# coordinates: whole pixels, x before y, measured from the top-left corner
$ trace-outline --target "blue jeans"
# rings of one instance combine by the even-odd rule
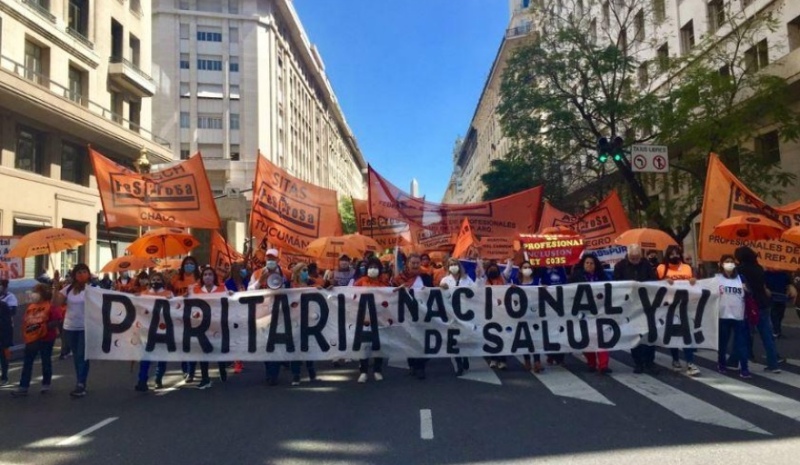
[[[767,363],[768,369],[778,369],[778,356],[774,338],[771,318],[770,307],[759,309],[759,318],[756,329],[760,336],[766,353]]]
[[[140,363],[140,367],[138,377],[138,381],[142,383],[146,383],[149,378],[149,373],[150,367],[153,362],[148,360],[141,360]],[[166,370],[166,362],[156,362],[156,379],[158,380],[162,379]]]
[[[42,386],[50,386],[52,378],[52,356],[54,341],[38,341],[25,345],[23,366],[19,384],[20,389],[27,389],[30,385],[33,369],[33,365],[38,354],[41,358],[42,368]]]
[[[90,364],[89,360],[85,360],[85,330],[80,330],[76,331],[70,330],[64,330],[64,338],[73,355],[77,384],[81,385],[85,387],[87,381]]]
[[[686,362],[689,364],[693,363],[695,351],[696,353],[696,349],[695,349],[684,348],[683,351]],[[679,362],[679,349],[674,349],[670,349],[673,362]]]
[[[746,320],[720,319],[719,324],[718,365],[723,366],[726,364],[726,357],[728,344],[732,332],[734,337],[733,351],[734,357],[731,358],[739,361],[741,372],[748,372],[748,364],[749,352],[748,348],[749,330]]]

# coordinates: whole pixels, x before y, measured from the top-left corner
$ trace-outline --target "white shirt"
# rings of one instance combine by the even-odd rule
[[[446,284],[448,289],[451,289],[459,287],[474,287],[475,283],[470,277],[466,275],[457,280],[452,274],[448,273],[440,282],[440,284]]]
[[[13,293],[9,292],[6,292],[6,294],[2,296],[0,296],[0,300],[4,302],[10,307],[18,307],[18,301],[16,297]]]
[[[744,288],[741,279],[738,275],[734,278],[728,278],[721,274],[717,274],[715,278],[717,282],[720,295],[719,318],[724,319],[743,320],[745,311],[744,294]]]
[[[85,324],[84,320],[85,314],[85,289],[76,294],[68,287],[60,291],[61,295],[66,296],[66,301],[67,307],[63,325],[64,330],[81,331],[85,330]],[[69,294],[66,294],[67,290],[69,290]]]

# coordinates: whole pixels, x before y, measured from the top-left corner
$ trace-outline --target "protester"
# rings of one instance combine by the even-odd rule
[[[134,293],[137,294],[144,292],[150,288],[149,277],[148,273],[145,271],[141,271],[136,277],[135,282]]]
[[[113,284],[112,288],[117,291],[120,292],[132,294],[137,292],[137,285],[136,280],[130,279],[129,271],[124,271],[119,274],[117,280]]]
[[[643,260],[641,247],[637,244],[632,244],[627,247],[627,253],[626,258],[615,264],[613,271],[613,281],[634,281],[641,282],[656,281],[657,277],[654,268],[649,261]],[[640,374],[647,370],[652,376],[659,372],[655,364],[655,346],[647,344],[642,340],[637,346],[630,350],[635,366],[634,373]]]
[[[141,291],[139,295],[156,297],[170,299],[174,297],[174,293],[165,287],[166,279],[162,273],[156,272],[150,275],[148,281],[149,287]],[[141,360],[137,383],[135,390],[141,392],[145,392],[149,389],[147,384],[149,377],[149,370],[152,363],[150,360]],[[157,362],[155,384],[156,389],[163,389],[163,377],[166,371],[166,362]],[[188,372],[188,367],[184,372]]]
[[[510,276],[511,265],[507,267],[505,271],[509,274],[508,281],[510,285],[517,286],[539,286],[539,279],[535,274],[532,265],[528,262],[523,262],[519,267],[519,272],[514,276]],[[541,373],[544,369],[541,363],[541,358],[539,354],[533,354],[533,364],[531,364],[531,356],[528,354],[523,354],[523,361],[526,371],[531,371],[535,373]]]
[[[290,287],[293,288],[302,288],[317,287],[314,281],[310,278],[308,270],[307,264],[303,263],[299,263],[292,269]],[[299,385],[301,380],[301,373],[302,361],[290,361],[289,365],[292,376],[292,385],[295,386]],[[313,361],[306,361],[305,363],[311,383],[317,380],[315,365]],[[274,377],[277,378],[278,373],[274,371]]]
[[[9,381],[8,377],[9,369],[10,347],[13,347],[13,327],[10,307],[4,301],[0,301],[0,386],[6,385]]]
[[[190,296],[200,296],[212,294],[227,294],[228,292],[224,286],[219,285],[216,271],[209,266],[203,268],[201,275],[201,281],[190,289]],[[205,361],[199,362],[201,373],[201,380],[197,388],[203,390],[211,387],[212,385],[209,374],[209,362]],[[222,362],[218,362],[218,367],[220,379],[223,382],[227,381],[227,372],[226,367],[227,363]],[[189,369],[194,373],[194,367]]]
[[[170,288],[176,297],[181,297],[186,296],[189,292],[190,288],[200,281],[201,277],[200,274],[199,265],[196,259],[191,256],[186,256],[182,261],[178,274],[171,279]]]
[[[602,267],[602,264],[595,254],[591,253],[583,254],[580,264],[574,269],[569,281],[571,283],[586,283],[607,281],[607,277]],[[613,371],[608,367],[610,358],[608,351],[599,351],[597,352],[584,352],[588,367],[590,371],[596,371],[601,374],[607,374]]]
[[[232,292],[242,292],[248,289],[249,281],[249,275],[247,269],[242,262],[234,262],[231,267],[230,277],[225,282],[226,289]],[[241,373],[243,369],[243,362],[236,360],[233,364],[233,372],[237,374]]]
[[[62,290],[59,284],[55,284],[53,290],[61,295],[54,303],[59,306],[64,301],[66,305],[66,312],[63,325],[65,339],[73,354],[74,365],[76,377],[76,387],[69,395],[79,398],[86,396],[86,385],[90,366],[90,362],[85,356],[85,327],[84,323],[85,305],[85,291],[91,275],[88,265],[80,263],[75,266],[70,273],[71,283]],[[57,270],[53,283],[58,283],[58,274]]]
[[[12,317],[16,314],[18,306],[18,301],[15,295],[8,291],[9,285],[9,279],[2,279],[0,282],[0,301],[4,302],[9,308]]]
[[[567,274],[567,269],[564,267],[539,267],[538,272],[534,271],[534,274],[538,276],[538,285],[545,286],[553,286],[564,285],[568,283]],[[566,357],[566,354],[562,353],[557,353],[553,354],[549,354],[546,359],[547,365],[564,365]]]
[[[770,309],[771,300],[766,286],[763,267],[758,262],[757,255],[754,250],[746,246],[740,246],[734,252],[734,256],[738,265],[737,270],[744,283],[746,293],[753,297],[758,308],[758,321],[755,328],[760,336],[766,353],[767,363],[765,370],[777,374],[782,372],[778,366],[779,360],[772,329]]]
[[[443,277],[439,285],[443,289],[454,289],[460,287],[475,287],[475,283],[466,273],[460,261],[454,258],[449,258],[446,262],[447,275]],[[457,376],[462,376],[466,370],[470,368],[468,357],[456,357],[455,359],[457,370]]]
[[[771,302],[770,313],[774,339],[780,338],[782,334],[782,323],[787,305],[787,303],[793,303],[797,295],[797,291],[792,282],[791,276],[788,272],[773,270],[765,270],[765,283],[770,294]]]
[[[727,372],[726,363],[727,348],[732,333],[734,337],[734,352],[740,364],[740,377],[747,379],[751,378],[748,366],[748,341],[749,337],[747,323],[745,319],[745,295],[743,282],[737,271],[734,257],[728,254],[721,257],[720,266],[721,272],[714,277],[714,286],[720,294],[719,315],[718,372],[723,373]]]
[[[693,270],[691,266],[683,262],[683,257],[682,250],[676,245],[669,245],[665,251],[664,256],[664,262],[657,267],[656,275],[659,280],[665,280],[671,285],[676,281],[687,281],[693,286],[696,282]],[[686,375],[694,377],[700,375],[700,370],[694,363],[695,349],[685,348],[683,351],[686,363]],[[673,370],[678,371],[683,369],[679,359],[680,352],[679,349],[671,349],[672,363]]]
[[[328,271],[324,274],[325,286],[328,287],[332,286],[337,287],[351,286],[354,283],[356,272],[357,271],[351,268],[351,261],[350,257],[346,255],[339,256],[338,267],[334,272]]]
[[[16,397],[22,397],[27,396],[33,372],[33,365],[37,356],[41,358],[42,370],[41,392],[46,393],[50,391],[52,378],[52,363],[51,359],[54,343],[58,335],[58,329],[63,318],[61,307],[55,303],[50,289],[46,284],[38,283],[34,287],[30,295],[31,302],[27,307],[23,320],[23,335],[25,342],[23,365],[18,388],[11,394]]]
[[[98,283],[98,287],[109,290],[113,288],[114,282],[110,277],[108,273],[104,273],[103,277]]]
[[[387,283],[381,273],[382,265],[379,259],[373,256],[367,262],[367,269],[366,276],[362,277],[353,284],[357,287],[385,287]],[[368,380],[369,364],[370,356],[361,359],[359,365],[359,373],[358,383],[364,383]],[[371,359],[373,360],[373,377],[375,381],[383,381],[382,369],[384,361],[383,358],[376,357]],[[370,321],[363,321],[365,328],[370,325]],[[371,350],[367,349],[368,353]]]
[[[426,287],[433,287],[433,281],[430,275],[421,272],[421,263],[419,254],[413,253],[407,256],[406,265],[402,272],[397,272],[392,279],[392,285],[412,289],[420,289]],[[426,377],[425,367],[428,361],[426,358],[409,358],[408,362],[412,377],[414,376],[423,381]]]

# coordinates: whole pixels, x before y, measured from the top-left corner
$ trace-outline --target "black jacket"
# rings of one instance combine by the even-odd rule
[[[650,263],[644,259],[640,260],[638,264],[633,264],[626,258],[617,263],[614,267],[613,274],[613,279],[616,281],[635,281],[640,282],[653,281],[657,281],[656,271]]]
[[[576,267],[571,275],[568,280],[569,283],[580,283],[589,282],[586,276],[585,271],[581,268]],[[605,271],[601,269],[597,275],[597,279],[593,282],[601,282],[608,281]]]
[[[767,294],[765,279],[765,272],[761,265],[755,264],[742,264],[737,267],[738,274],[739,273],[746,285],[748,290],[757,302],[760,309],[764,309],[770,307],[771,303],[771,299]]]
[[[11,315],[11,311],[8,305],[4,302],[0,301],[0,349],[4,349],[13,346],[13,329]]]

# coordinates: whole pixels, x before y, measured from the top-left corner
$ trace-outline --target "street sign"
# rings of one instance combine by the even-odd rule
[[[667,146],[648,145],[633,145],[631,151],[631,163],[633,172],[667,173],[669,170],[669,162]]]

